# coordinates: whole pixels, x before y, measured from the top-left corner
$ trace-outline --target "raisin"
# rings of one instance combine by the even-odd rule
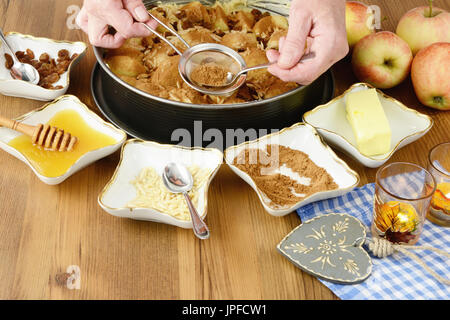
[[[4,55],[5,59],[5,66],[7,69],[11,69],[14,63],[12,58],[9,54],[5,53]]]
[[[70,64],[70,61],[68,60],[63,60],[65,61],[61,61],[56,67],[57,73],[60,75],[67,71]]]
[[[182,23],[182,28],[185,30],[193,27],[194,26],[192,22],[187,20],[184,20]]]
[[[177,12],[176,11],[175,15],[177,18],[181,20],[187,17],[186,12],[183,10],[181,10]]]
[[[58,81],[60,78],[59,74],[55,72],[51,74],[46,77],[45,76],[44,82],[50,83],[54,83]]]
[[[176,50],[172,50],[166,54],[169,56],[176,56],[177,54],[178,53],[174,51]]]
[[[27,55],[31,60],[35,58],[34,52],[30,49],[26,49],[26,53]]]
[[[40,86],[46,89],[51,89],[53,87],[50,83],[44,82],[43,82],[39,84]]]
[[[167,17],[167,14],[164,9],[163,9],[159,7],[158,7],[154,10],[158,12],[165,18]]]
[[[60,60],[65,60],[69,59],[70,54],[68,50],[64,49],[63,49],[58,52],[58,58],[62,59]]]
[[[259,21],[261,19],[262,13],[261,11],[257,9],[253,9],[251,12],[251,13],[253,16],[255,20],[255,22]]]
[[[223,37],[225,34],[226,33],[221,30],[215,30],[214,33],[220,37]]]
[[[39,60],[40,61],[44,63],[47,63],[50,59],[49,55],[46,53],[44,53],[40,55]]]
[[[200,25],[204,27],[205,28],[210,29],[212,28],[212,24],[210,22],[202,21]]]
[[[31,59],[26,55],[19,59],[20,62],[28,64],[31,64]]]
[[[19,59],[23,58],[25,56],[25,52],[23,51],[17,51],[16,53],[16,57]]]
[[[39,73],[41,77],[45,77],[52,73],[52,68],[50,64],[48,63],[42,63],[41,67],[38,70]]]
[[[229,28],[229,29],[233,29],[237,23],[237,21],[232,19],[229,19],[227,23],[227,24]]]
[[[39,69],[41,67],[42,63],[42,62],[36,60],[32,60],[31,63],[31,64],[34,68]]]
[[[242,99],[246,101],[252,101],[256,99],[257,99],[258,95],[256,91],[253,87],[250,87],[245,84],[238,90],[236,97]]]
[[[265,38],[257,37],[257,41],[262,44],[265,49],[267,46],[267,44],[269,40],[269,38]]]

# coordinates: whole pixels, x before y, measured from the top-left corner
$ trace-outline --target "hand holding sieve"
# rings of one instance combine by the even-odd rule
[[[230,96],[244,84],[246,80],[248,71],[266,68],[277,62],[248,67],[240,54],[234,50],[224,45],[213,43],[202,43],[191,47],[177,32],[157,18],[149,12],[149,16],[163,26],[180,40],[187,48],[183,53],[172,43],[162,35],[144,23],[140,23],[167,44],[180,56],[178,67],[181,78],[193,89],[202,93],[210,95],[226,96]],[[191,74],[194,68],[205,63],[214,63],[220,66],[226,67],[228,71],[226,81],[224,85],[213,86],[209,85],[206,86],[196,82],[191,79]],[[300,62],[314,57],[315,53],[309,53],[302,58]]]

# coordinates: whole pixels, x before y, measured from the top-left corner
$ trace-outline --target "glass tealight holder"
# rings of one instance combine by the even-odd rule
[[[431,149],[429,156],[429,170],[435,179],[436,183],[436,191],[435,191],[431,201],[431,205],[427,215],[427,218],[432,222],[446,227],[450,227],[450,142],[446,142],[438,145]]]
[[[387,164],[377,171],[376,177],[374,203],[373,219],[371,228],[373,236],[383,238],[393,243],[411,245],[416,243],[419,239],[436,186],[435,181],[431,173],[418,165],[402,162]]]

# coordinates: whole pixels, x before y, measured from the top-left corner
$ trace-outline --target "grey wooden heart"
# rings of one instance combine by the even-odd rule
[[[303,270],[314,275],[333,282],[344,283],[352,283],[364,281],[371,274],[372,268],[372,264],[370,256],[362,247],[363,241],[358,240],[366,238],[366,231],[364,225],[357,219],[347,214],[332,213],[314,218],[301,224],[292,231],[278,244],[277,249],[292,262],[297,266]]]

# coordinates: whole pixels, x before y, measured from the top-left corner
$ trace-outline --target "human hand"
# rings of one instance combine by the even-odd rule
[[[309,84],[315,80],[335,63],[345,57],[349,50],[347,39],[345,21],[345,0],[322,0],[318,1],[302,0],[293,0],[291,4],[289,20],[289,27],[287,36],[280,39],[279,47],[279,51],[271,50],[267,51],[267,56],[270,62],[277,61],[277,63],[269,67],[268,71],[282,80],[296,82],[303,85]],[[314,57],[306,60],[299,63],[301,57],[309,52],[314,52]]]
[[[155,28],[157,24],[148,14],[142,0],[84,0],[83,6],[75,21],[85,33],[86,32],[92,45],[107,48],[118,48],[124,43],[126,39],[134,37],[142,37],[149,36],[151,32],[137,22],[142,22],[147,23],[150,27]],[[112,26],[117,32],[113,35],[109,33],[109,26]]]

